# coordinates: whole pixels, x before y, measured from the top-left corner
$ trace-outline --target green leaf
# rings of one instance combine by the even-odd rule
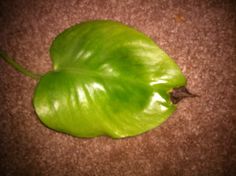
[[[94,137],[102,135],[106,135],[115,138],[119,138],[137,135],[156,127],[166,120],[172,113],[176,109],[170,100],[170,91],[174,88],[186,85],[186,80],[176,63],[149,38],[146,35],[118,22],[98,20],[95,21],[83,22],[68,29],[58,35],[51,46],[50,53],[53,63],[54,70],[42,76],[37,86],[33,100],[35,109],[41,121],[47,126],[52,129],[79,137]]]

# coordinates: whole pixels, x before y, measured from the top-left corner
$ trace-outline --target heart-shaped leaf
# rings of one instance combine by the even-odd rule
[[[61,33],[54,41],[51,47],[50,52],[53,63],[54,70],[42,76],[37,86],[33,100],[35,109],[41,121],[47,126],[55,130],[63,132],[80,137],[93,137],[102,135],[106,135],[115,138],[138,135],[155,127],[162,123],[174,111],[175,107],[170,100],[170,91],[174,88],[182,86],[186,84],[186,80],[179,68],[171,58],[164,52],[149,38],[143,34],[127,26],[117,22],[98,20],[81,23],[70,28]]]

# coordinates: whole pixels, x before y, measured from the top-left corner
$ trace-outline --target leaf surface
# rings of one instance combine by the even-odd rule
[[[57,36],[50,49],[50,53],[54,69],[41,77],[36,89],[33,102],[36,112],[43,123],[54,130],[59,131],[79,137],[94,137],[102,135],[106,135],[115,138],[119,138],[137,135],[147,131],[159,125],[168,118],[175,109],[175,107],[170,100],[169,92],[174,88],[182,86],[186,84],[186,79],[175,62],[148,37],[132,28],[117,22],[101,20],[83,22],[68,29]]]

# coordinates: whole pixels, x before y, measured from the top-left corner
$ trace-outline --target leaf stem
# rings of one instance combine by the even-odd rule
[[[24,75],[33,78],[31,79],[39,80],[41,76],[41,75],[34,73],[26,69],[14,61],[14,59],[8,56],[6,52],[5,52],[0,49],[0,58],[1,58],[7,63],[10,65],[16,70]]]

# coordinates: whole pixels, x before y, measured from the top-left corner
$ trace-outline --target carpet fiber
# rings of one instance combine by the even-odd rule
[[[85,176],[153,176],[157,175],[204,176],[225,176],[236,175],[236,120],[236,23],[236,2],[227,0],[223,1],[145,0],[129,0],[125,1],[115,0],[69,0],[65,1],[61,0],[53,1],[42,0],[38,1],[26,0],[11,0],[7,1],[0,1],[0,47],[6,51],[20,63],[30,70],[41,73],[45,73],[52,68],[48,50],[52,41],[56,35],[72,25],[79,22],[92,19],[113,19],[134,27],[148,35],[176,61],[188,79],[188,89],[201,97],[186,99],[179,103],[177,111],[161,126],[140,136],[119,140],[115,140],[105,137],[101,137],[90,139],[82,139],[55,132],[42,125],[35,114],[32,104],[32,96],[37,82],[18,73],[0,59],[0,165],[1,175],[25,175],[62,176],[66,175]]]

